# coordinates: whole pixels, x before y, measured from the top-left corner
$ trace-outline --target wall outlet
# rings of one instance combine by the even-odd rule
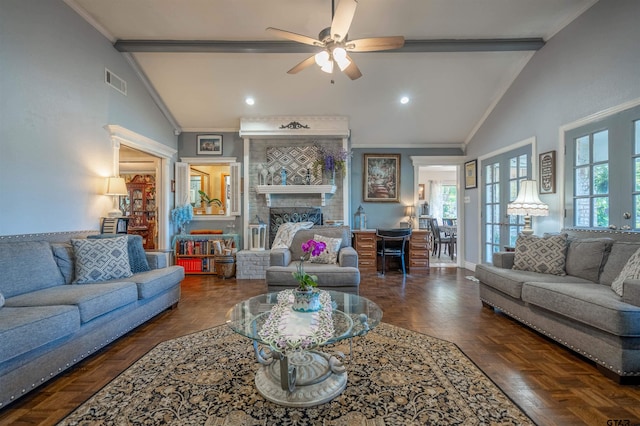
[[[470,198],[469,196],[465,196],[464,198],[464,202],[465,204],[470,203]]]

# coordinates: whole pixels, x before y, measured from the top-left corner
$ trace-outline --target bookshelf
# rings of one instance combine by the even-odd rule
[[[205,234],[203,235],[179,235],[175,236],[173,246],[175,250],[175,254],[176,264],[184,267],[186,274],[209,274],[213,275],[218,273],[215,266],[215,258],[219,256],[234,256],[238,246],[238,234]]]

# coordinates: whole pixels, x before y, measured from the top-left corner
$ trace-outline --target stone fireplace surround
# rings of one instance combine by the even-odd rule
[[[240,135],[244,140],[244,185],[243,189],[244,219],[244,228],[247,229],[249,223],[255,223],[257,216],[266,223],[270,220],[270,208],[267,204],[265,196],[256,192],[256,187],[259,183],[259,173],[258,164],[267,164],[267,150],[273,152],[274,148],[305,147],[316,145],[349,149],[349,132],[347,117],[326,116],[314,117],[277,117],[242,118]],[[272,195],[271,208],[277,209],[290,208],[294,211],[299,208],[318,208],[324,220],[342,220],[345,224],[349,224],[349,198],[350,192],[348,174],[351,164],[347,164],[347,173],[336,176],[336,192],[326,196],[325,205],[321,206],[320,197],[316,194],[303,193]],[[275,230],[272,235],[270,230],[270,244],[275,234]],[[247,249],[247,240],[244,249]]]

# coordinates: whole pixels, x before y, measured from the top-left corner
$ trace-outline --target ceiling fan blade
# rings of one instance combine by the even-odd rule
[[[359,69],[352,58],[347,55],[347,58],[350,62],[349,66],[343,70],[344,74],[346,74],[351,80],[355,80],[361,77],[362,75],[361,71]]]
[[[315,54],[299,63],[288,71],[286,72],[290,74],[295,74],[312,65],[315,64]]]
[[[353,19],[357,5],[357,0],[340,0],[333,18],[331,29],[331,36],[336,41],[343,41],[346,37]]]
[[[404,36],[390,36],[388,37],[379,37],[350,40],[346,43],[346,50],[354,52],[361,52],[376,51],[397,49],[403,47],[404,43]]]
[[[315,46],[324,46],[324,43],[318,40],[314,39],[310,37],[287,31],[271,27],[269,27],[265,30],[277,37],[286,39],[301,43],[310,45]]]

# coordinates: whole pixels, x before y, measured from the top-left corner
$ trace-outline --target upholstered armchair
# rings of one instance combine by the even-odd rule
[[[297,287],[298,283],[293,276],[299,262],[304,253],[301,246],[306,241],[313,239],[329,242],[327,251],[318,258],[314,258],[304,263],[304,272],[318,277],[318,288],[328,290],[335,290],[355,294],[359,294],[360,273],[358,266],[358,256],[356,251],[351,245],[351,229],[347,226],[315,226],[309,229],[298,229],[288,247],[276,247],[271,249],[270,260],[270,265],[266,271],[266,281],[269,292],[280,291],[284,289]],[[327,239],[340,239],[340,243],[336,245],[337,253],[333,252],[330,246],[332,241]],[[336,263],[319,263],[332,261]]]

